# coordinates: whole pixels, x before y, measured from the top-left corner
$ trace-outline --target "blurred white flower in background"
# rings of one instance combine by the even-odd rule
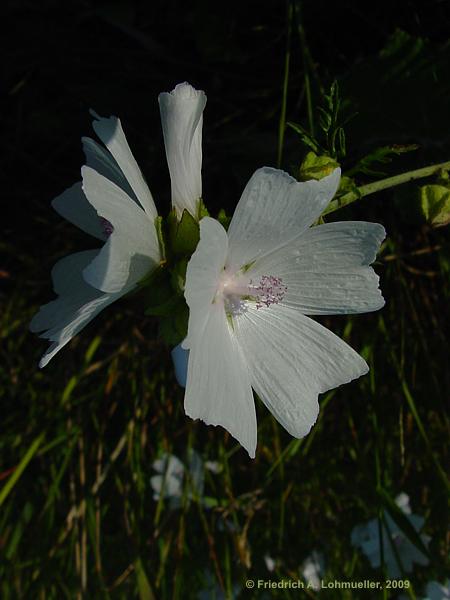
[[[203,497],[204,489],[204,485],[205,469],[217,474],[221,469],[218,463],[211,461],[204,462],[199,454],[191,448],[188,452],[187,465],[186,467],[179,458],[172,454],[164,454],[154,462],[152,467],[158,473],[150,478],[150,482],[154,493],[153,496],[154,500],[159,501],[161,497],[169,501],[170,508],[174,509],[181,507],[183,496],[187,486],[186,495],[187,500],[195,499],[200,501],[206,505],[208,504]]]
[[[402,574],[396,557],[397,553],[405,572],[413,572],[414,564],[427,565],[429,560],[408,538],[393,520],[385,511],[384,518],[386,525],[382,524],[383,551],[385,563],[388,575],[393,578],[400,578]],[[375,568],[381,566],[379,530],[378,520],[374,519],[365,524],[356,526],[351,532],[351,541],[354,546],[359,547],[369,560],[371,566]],[[420,531],[424,523],[423,517],[412,514],[407,493],[402,493],[394,500],[416,531]],[[423,533],[420,538],[426,548],[431,538]]]
[[[426,589],[426,594],[423,600],[446,600],[450,599],[450,580],[448,580],[443,584],[438,583],[440,582],[433,581],[427,584]]]
[[[325,568],[323,555],[319,551],[314,550],[303,562],[300,567],[300,571],[303,577],[309,586],[317,592],[321,589],[321,581]]]
[[[385,304],[378,286],[378,277],[370,266],[385,236],[384,228],[379,224],[363,222],[338,222],[311,227],[334,196],[340,181],[340,169],[319,181],[298,182],[284,172],[265,167],[256,171],[245,188],[227,232],[218,221],[205,216],[200,222],[200,241],[187,267],[185,297],[190,310],[188,334],[181,346],[189,351],[185,406],[186,414],[194,419],[201,418],[206,424],[221,425],[239,441],[251,457],[255,456],[257,433],[256,416],[252,388],[290,434],[298,438],[305,436],[316,421],[319,410],[318,395],[367,373],[368,365],[353,349],[323,326],[304,315],[363,313],[377,310]]]

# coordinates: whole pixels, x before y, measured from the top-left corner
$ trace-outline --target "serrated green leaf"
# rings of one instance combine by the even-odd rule
[[[321,152],[322,150],[319,143],[303,128],[300,124],[292,122],[288,122],[285,124],[291,128],[299,134],[304,144],[309,147],[315,152]]]
[[[346,172],[347,175],[352,176],[358,173],[361,173],[378,177],[382,177],[386,175],[385,172],[373,169],[372,166],[377,163],[382,164],[390,163],[394,157],[405,153],[413,151],[419,148],[419,146],[415,144],[400,145],[396,144],[395,145],[379,147],[372,151],[357,162],[355,166],[350,169]]]

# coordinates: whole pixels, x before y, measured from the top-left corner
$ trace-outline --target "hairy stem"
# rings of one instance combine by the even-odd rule
[[[441,170],[450,170],[450,161],[445,162],[425,167],[397,175],[371,183],[359,187],[357,191],[350,192],[332,201],[322,214],[322,216],[336,211],[348,205],[365,196],[415,180],[432,176]]]

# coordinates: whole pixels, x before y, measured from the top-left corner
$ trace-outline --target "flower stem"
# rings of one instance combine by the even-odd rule
[[[361,186],[355,191],[349,192],[338,198],[332,201],[322,214],[322,216],[333,212],[348,205],[365,196],[418,179],[432,176],[441,170],[450,170],[450,161],[445,162],[425,167],[397,175],[384,179]]]

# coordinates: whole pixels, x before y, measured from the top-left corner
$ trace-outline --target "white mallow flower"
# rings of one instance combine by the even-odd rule
[[[171,181],[172,199],[172,204],[180,218],[185,208],[197,219],[199,202],[202,196],[202,179],[201,175],[202,161],[202,137],[203,113],[206,103],[206,94],[202,91],[196,90],[189,84],[185,82],[177,85],[172,92],[159,94],[159,104],[167,159]]]
[[[400,578],[402,574],[397,558],[397,554],[405,572],[412,572],[414,563],[426,566],[430,560],[413,544],[409,540],[389,515],[384,513],[384,518],[386,525],[382,524],[383,552],[384,560],[388,575],[393,578]],[[367,557],[372,567],[379,567],[381,563],[380,541],[378,519],[372,519],[367,523],[354,527],[351,534],[351,542],[355,547],[359,547]],[[424,523],[424,517],[412,514],[407,493],[402,493],[394,500],[416,531],[420,531]],[[430,540],[429,536],[421,533],[420,538],[426,548]]]
[[[305,436],[316,421],[319,409],[317,395],[367,373],[368,365],[354,350],[328,330],[305,315],[361,313],[377,310],[385,304],[378,286],[378,277],[368,265],[374,260],[385,232],[381,225],[367,222],[346,222],[330,223],[310,228],[335,194],[341,177],[339,169],[319,181],[298,182],[284,172],[267,167],[257,170],[245,188],[227,232],[217,220],[207,217],[200,220],[200,241],[188,265],[184,296],[190,309],[188,335],[181,346],[190,350],[185,398],[185,411],[189,417],[202,419],[205,423],[224,426],[245,448],[251,457],[255,456],[257,428],[252,388],[290,434],[298,438]]]
[[[436,581],[433,581],[427,584],[426,589],[426,595],[423,600],[450,600],[450,580],[447,580],[443,585]]]
[[[169,501],[170,507],[173,509],[181,507],[184,487],[188,485],[188,499],[195,497],[199,499],[202,503],[205,503],[203,498],[205,474],[205,469],[215,473],[220,472],[220,466],[217,462],[211,461],[204,462],[199,454],[195,450],[190,449],[187,454],[187,469],[179,458],[172,454],[164,453],[159,459],[155,460],[152,466],[157,474],[152,476],[150,480],[151,486],[154,492],[153,496],[154,500],[159,500],[161,496]]]
[[[151,194],[129,147],[119,120],[115,117],[99,118],[92,125],[106,149],[90,138],[82,138],[87,165],[82,168],[82,182],[76,183],[53,201],[52,205],[58,213],[84,231],[104,242],[103,248],[75,253],[60,260],[52,270],[53,287],[59,298],[41,307],[30,323],[30,330],[53,342],[40,361],[40,367],[44,367],[54,355],[107,306],[130,291],[159,264],[161,258],[155,223],[157,211]]]
[[[300,571],[307,584],[308,587],[318,592],[321,588],[321,579],[324,573],[325,568],[323,555],[315,550],[303,561],[300,567]]]

